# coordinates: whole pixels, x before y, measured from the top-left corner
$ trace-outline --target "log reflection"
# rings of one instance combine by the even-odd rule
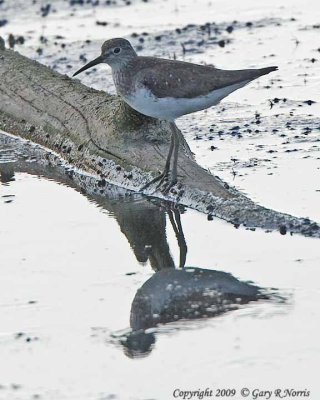
[[[130,333],[122,336],[119,340],[126,355],[133,358],[145,356],[151,353],[156,340],[155,330],[159,326],[179,321],[187,321],[204,318],[211,318],[236,309],[241,305],[267,298],[260,287],[238,280],[229,273],[196,267],[185,267],[187,252],[187,244],[184,236],[180,210],[167,203],[156,204],[141,196],[133,196],[122,189],[109,185],[104,189],[103,196],[97,196],[94,189],[92,193],[84,192],[88,198],[93,199],[116,219],[122,232],[126,237],[138,262],[143,263],[149,261],[152,268],[155,272],[140,288],[137,292],[132,303],[130,315]],[[14,172],[25,172],[35,175],[41,175],[45,177],[78,189],[78,184],[74,183],[75,176],[59,169],[42,165],[37,163],[19,160],[13,163],[0,163],[1,182],[5,183],[14,180]],[[175,266],[170,250],[166,232],[167,224],[171,225],[176,237],[180,252],[178,265]],[[90,181],[85,187],[90,187]]]

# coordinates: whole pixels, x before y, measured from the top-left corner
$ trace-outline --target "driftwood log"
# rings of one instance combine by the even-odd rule
[[[46,147],[56,153],[75,168],[94,175],[96,179],[94,183],[102,196],[104,184],[109,183],[131,190],[136,191],[163,169],[170,142],[170,128],[168,123],[143,116],[130,108],[117,97],[82,85],[79,81],[60,74],[11,50],[5,50],[3,41],[0,40],[0,129]],[[249,228],[277,229],[284,233],[289,232],[312,236],[320,237],[320,226],[306,218],[298,218],[271,210],[258,205],[198,165],[194,160],[186,142],[181,134],[181,147],[179,155],[179,174],[182,183],[166,196],[150,187],[144,193],[169,200],[226,220],[238,226],[243,225]],[[54,163],[57,157],[51,155],[51,162]]]

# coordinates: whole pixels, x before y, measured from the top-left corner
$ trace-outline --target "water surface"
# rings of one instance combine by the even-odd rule
[[[0,164],[1,182],[0,216],[1,220],[1,342],[2,386],[0,394],[6,399],[28,399],[37,394],[46,399],[64,398],[85,399],[170,399],[175,387],[188,388],[227,386],[241,387],[244,381],[248,387],[259,385],[292,385],[297,382],[317,391],[316,364],[319,357],[319,346],[317,338],[319,290],[318,286],[320,249],[316,239],[239,229],[219,220],[208,221],[204,215],[129,193],[110,186],[110,195],[103,198],[81,193],[74,186],[73,180],[59,170],[44,165],[17,151],[11,160]],[[311,371],[301,378],[301,367]],[[2,154],[6,153],[6,144],[2,143]]]
[[[319,354],[320,247],[317,239],[239,228],[216,219],[209,221],[205,215],[108,186],[104,197],[81,190],[81,181],[89,182],[96,177],[67,172],[69,167],[47,165],[44,151],[0,134],[0,271],[0,400],[50,399],[101,400],[169,400],[176,388],[187,390],[223,387],[272,389],[281,388],[309,389],[314,400],[320,397],[318,374]],[[25,44],[15,46],[18,51],[69,75],[87,60],[96,57],[102,41],[110,37],[127,35],[139,49],[139,54],[172,57],[189,61],[212,63],[223,68],[254,67],[277,64],[280,70],[233,94],[216,108],[178,120],[198,162],[263,205],[282,211],[320,221],[319,75],[319,7],[317,1],[264,1],[257,7],[256,2],[200,1],[136,1],[130,6],[71,6],[59,0],[52,3],[57,10],[42,18],[39,3],[6,1],[0,5],[1,17],[9,20],[0,30],[0,35],[25,35]],[[113,92],[110,71],[104,66],[81,77],[83,83]],[[225,31],[228,26],[234,27],[232,34]],[[96,21],[107,21],[107,25],[97,25]],[[203,25],[210,21],[210,33]]]

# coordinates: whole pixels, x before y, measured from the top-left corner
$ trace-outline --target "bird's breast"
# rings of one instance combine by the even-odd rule
[[[124,72],[120,69],[121,70],[113,70],[112,73],[114,83],[118,94],[124,98],[131,95],[134,89],[133,86],[130,76]]]

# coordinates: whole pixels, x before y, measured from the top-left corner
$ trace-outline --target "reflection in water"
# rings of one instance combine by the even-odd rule
[[[185,321],[203,318],[211,318],[236,309],[241,305],[268,298],[261,288],[245,282],[241,282],[230,274],[225,272],[193,267],[185,267],[187,247],[182,227],[180,209],[168,204],[158,206],[146,201],[124,203],[118,202],[116,208],[113,206],[114,215],[137,257],[138,261],[145,261],[149,259],[151,265],[155,272],[142,286],[137,292],[132,303],[130,317],[130,332],[119,337],[118,339],[128,357],[136,358],[148,355],[152,350],[156,340],[154,328],[162,324],[166,324],[181,320]],[[176,269],[172,258],[166,236],[166,222],[165,213],[175,233],[180,252],[178,269]]]
[[[175,233],[180,251],[179,266],[181,268],[185,267],[187,251],[187,246],[183,232],[180,215],[180,211],[176,208],[173,209],[173,212],[168,206],[167,212],[173,229]]]
[[[35,175],[41,175],[45,177],[78,189],[79,181],[83,182],[87,178],[86,188],[92,186],[93,190],[90,194],[84,193],[88,198],[93,199],[103,208],[113,215],[120,227],[121,231],[126,237],[139,263],[145,263],[149,260],[151,266],[155,272],[141,287],[137,292],[132,303],[130,317],[130,333],[120,336],[117,341],[122,345],[126,355],[133,358],[144,356],[150,353],[156,340],[155,333],[157,326],[181,320],[185,321],[203,318],[211,318],[236,309],[241,305],[269,297],[258,287],[238,280],[229,273],[200,268],[185,267],[187,247],[183,232],[181,220],[181,210],[167,203],[152,202],[147,198],[107,184],[103,192],[103,196],[97,196],[99,185],[92,181],[92,177],[82,177],[77,180],[76,171],[72,173],[62,167],[50,167],[44,164],[42,159],[42,163],[28,162],[23,160],[7,163],[0,163],[1,182],[11,182],[14,178],[14,172],[25,172]],[[170,250],[166,234],[166,223],[168,219],[175,234],[180,251],[179,264],[176,269]]]
[[[131,333],[121,339],[127,355],[133,357],[139,357],[149,353],[155,340],[154,333],[147,330],[158,325],[183,320],[191,320],[203,318],[211,318],[236,309],[241,305],[261,299],[267,299],[266,295],[261,293],[261,289],[256,286],[238,280],[229,273],[199,268],[188,267],[181,270],[167,268],[157,272],[138,290],[132,304],[130,320]]]
[[[166,235],[166,216],[165,209],[143,199],[139,201],[115,202],[112,206],[112,212],[120,227],[121,231],[126,237],[139,263],[145,263],[149,260],[151,267],[156,271],[166,268],[174,268],[174,262],[171,255]],[[103,204],[104,208],[107,208],[106,200]],[[108,206],[110,211],[110,204]]]
[[[14,177],[14,165],[13,163],[9,163],[1,164],[0,162],[0,182],[3,184],[7,184],[15,180]]]

